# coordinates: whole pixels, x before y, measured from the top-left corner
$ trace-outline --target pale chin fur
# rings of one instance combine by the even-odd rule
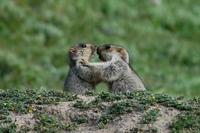
[[[113,55],[111,60],[113,61],[121,59],[121,57],[117,55]]]

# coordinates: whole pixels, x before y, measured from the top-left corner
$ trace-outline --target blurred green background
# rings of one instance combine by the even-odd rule
[[[189,97],[196,96],[200,96],[200,4],[200,0],[102,0],[98,1],[94,0],[0,0],[0,89],[27,88],[32,88],[36,89],[41,87],[57,89],[62,89],[64,80],[68,70],[68,61],[66,60],[67,50],[74,44],[80,42],[88,42],[101,44],[104,43],[113,43],[120,44],[127,48],[130,54],[131,65],[139,74],[146,84],[148,88],[155,92],[166,93],[173,95],[183,95]]]

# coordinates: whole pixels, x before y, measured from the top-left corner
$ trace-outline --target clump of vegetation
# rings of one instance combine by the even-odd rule
[[[98,122],[98,126],[100,129],[105,128],[105,127],[108,123],[114,119],[114,117],[112,115],[108,114],[104,113],[106,114],[102,114]]]
[[[195,97],[192,99],[188,100],[187,104],[193,107],[194,110],[195,108],[197,111],[200,107],[200,97]]]
[[[122,100],[124,97],[124,95],[122,94],[115,94],[107,92],[103,92],[99,94],[97,98],[98,98],[102,101],[110,102],[118,100]]]
[[[5,112],[1,111],[0,114],[0,133],[7,133],[5,132],[11,133],[9,132],[14,133],[15,132],[17,125],[16,127],[15,122],[14,124],[9,116],[8,112]]]
[[[103,101],[103,100],[99,98],[99,94],[95,99],[89,102],[84,101],[80,100],[78,100],[72,105],[75,107],[80,109],[84,109],[82,110],[87,109],[96,108],[103,109],[103,106],[101,106]]]
[[[16,125],[14,123],[10,123],[8,126],[4,127],[1,126],[1,123],[0,126],[0,133],[15,133],[16,131]]]
[[[65,124],[61,123],[60,122],[55,116],[51,116],[47,114],[38,114],[34,116],[36,118],[37,122],[35,125],[34,130],[36,131],[47,132],[51,132],[49,131],[54,132],[55,132],[61,129],[63,129],[64,125]]]
[[[73,104],[74,107],[81,109],[87,109],[92,108],[92,105],[90,101],[89,103],[81,100],[77,100],[76,103]]]
[[[153,105],[158,103],[164,106],[169,107],[173,107],[177,109],[184,110],[191,110],[195,107],[193,106],[192,106],[183,100],[183,98],[177,97],[172,97],[168,95],[162,94],[153,94],[148,91],[136,91],[132,93],[128,93],[126,94],[127,98],[132,99],[134,99],[138,101],[142,104],[149,105]]]
[[[146,112],[145,113],[142,120],[142,123],[147,124],[148,124],[152,123],[156,121],[158,116],[159,116],[159,109],[155,108],[153,109],[151,109]]]
[[[128,100],[124,100],[122,101],[121,101],[114,103],[108,108],[106,110],[102,115],[99,120],[98,123],[98,127],[100,128],[104,128],[106,125],[107,124],[115,118],[119,116],[127,113],[131,113],[133,110],[136,111],[144,111],[145,106],[142,105],[137,103],[137,101]]]
[[[137,103],[137,101],[127,100],[123,101],[121,101],[119,102],[113,103],[113,105],[109,107],[108,112],[108,113],[116,116],[121,115],[125,113],[129,113],[133,111],[134,110],[138,111],[142,111],[144,110],[144,106],[140,104]]]
[[[78,124],[76,123],[72,123],[74,122],[70,123],[64,126],[66,127],[64,128],[66,132],[67,131],[74,131],[78,126]]]
[[[180,133],[184,131],[185,132],[189,132],[196,133],[200,132],[200,112],[199,110],[197,111],[184,112],[178,115],[176,119],[175,119],[171,125],[172,132],[177,133],[179,133],[180,131]]]
[[[52,115],[48,114],[46,114],[43,112],[44,113],[35,114],[34,118],[35,118],[37,122],[34,127],[34,131],[39,132],[49,132],[47,133],[53,132],[51,133],[61,131],[63,130],[64,131],[71,131],[76,129],[77,128],[77,124],[75,123],[65,123],[58,118]]]
[[[77,115],[75,116],[71,119],[73,123],[74,122],[78,124],[87,123],[88,121],[88,117],[85,115]]]
[[[175,98],[167,95],[161,94],[155,94],[156,103],[158,103],[164,106],[168,107],[172,107],[182,110],[192,110],[192,108],[195,108],[185,102],[184,101],[181,97],[181,100],[178,96],[178,98]]]
[[[131,93],[127,93],[125,94],[128,99],[134,99],[138,101],[142,104],[147,105],[152,105],[156,103],[155,95],[146,91],[135,91]]]

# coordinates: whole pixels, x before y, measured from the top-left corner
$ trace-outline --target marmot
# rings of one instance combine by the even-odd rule
[[[115,93],[124,92],[129,92],[135,90],[145,90],[145,87],[142,81],[133,69],[130,68],[129,63],[129,57],[128,53],[124,48],[117,46],[109,44],[105,44],[97,49],[97,54],[99,55],[99,59],[104,62],[96,63],[90,63],[86,60],[83,59],[81,62],[83,64],[79,66],[80,68],[78,72],[79,73],[78,75],[83,79],[87,81],[90,81],[91,79],[96,80],[101,80],[108,84],[109,88],[110,91]],[[87,75],[86,75],[82,72],[86,71],[87,69]]]
[[[80,60],[82,60],[89,61],[91,57],[94,53],[96,50],[96,46],[92,44],[88,44],[82,43],[76,45],[72,47],[71,47],[68,53],[69,61],[70,69],[69,67],[69,72],[65,80],[64,85],[64,90],[67,91],[72,92],[78,94],[83,94],[88,91],[94,90],[95,89],[95,85],[96,83],[89,81],[91,82],[88,82],[83,79],[78,75],[77,71],[79,71],[80,70],[76,70],[80,68],[79,65]],[[82,73],[85,74],[86,74],[86,72],[83,67],[80,71],[84,72]]]

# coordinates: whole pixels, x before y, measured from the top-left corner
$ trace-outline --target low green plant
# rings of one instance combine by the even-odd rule
[[[134,99],[136,100],[141,104],[147,105],[151,105],[160,104],[167,107],[173,107],[180,110],[190,110],[194,109],[195,106],[190,105],[187,101],[186,103],[183,97],[174,97],[164,94],[153,94],[152,92],[148,91],[133,91],[135,92],[124,94],[126,95],[128,99]]]
[[[105,113],[104,115],[103,113],[98,121],[98,126],[100,129],[105,128],[108,123],[114,119],[112,115],[110,114]]]
[[[136,102],[138,101],[126,100],[121,100],[123,101],[119,101],[114,103],[109,107],[105,110],[104,111],[104,112],[101,116],[98,122],[98,127],[100,128],[104,128],[106,125],[107,124],[114,119],[119,116],[124,114],[132,112],[133,110],[136,111],[144,111],[145,108],[146,107],[140,104]]]
[[[75,107],[80,109],[84,109],[97,108],[101,108],[101,106],[102,100],[97,97],[98,98],[96,98],[93,100],[89,102],[86,102],[81,100],[77,100],[73,105]]]
[[[147,110],[147,112],[145,112],[144,117],[143,115],[142,122],[143,124],[147,124],[154,123],[157,119],[158,115],[159,117],[159,112],[160,110],[155,108],[153,109]]]
[[[0,133],[16,133],[16,129],[17,127],[14,123],[10,123],[10,124],[6,126],[2,126],[0,123]]]
[[[173,133],[189,132],[192,133],[199,133],[200,131],[200,112],[199,110],[197,111],[192,111],[184,112],[178,115],[171,125],[170,128],[171,128]]]
[[[74,116],[71,120],[73,122],[78,124],[87,123],[88,121],[88,117],[85,115],[78,115]]]
[[[75,123],[64,123],[55,116],[48,114],[42,113],[38,113],[40,114],[35,114],[34,118],[35,118],[37,122],[34,126],[34,131],[39,132],[45,132],[52,133],[60,131],[71,131],[76,129],[77,128],[77,124]]]
[[[182,98],[180,100],[178,96],[178,98],[169,96],[168,95],[160,94],[155,94],[155,99],[157,104],[158,103],[164,106],[169,107],[173,107],[180,110],[191,110],[195,107],[193,107],[185,102],[184,101]]]
[[[121,101],[116,103],[112,103],[114,104],[110,107],[109,106],[108,113],[116,116],[119,115],[126,113],[128,113],[132,112],[135,106],[136,105],[132,102],[134,101],[130,101],[126,100],[127,101]]]
[[[81,109],[89,109],[91,107],[89,103],[86,102],[81,100],[77,100],[76,103],[73,104],[74,107]]]
[[[102,101],[109,102],[123,99],[124,97],[124,95],[122,94],[115,94],[107,92],[101,92],[103,93],[99,93],[98,98],[102,100]]]

